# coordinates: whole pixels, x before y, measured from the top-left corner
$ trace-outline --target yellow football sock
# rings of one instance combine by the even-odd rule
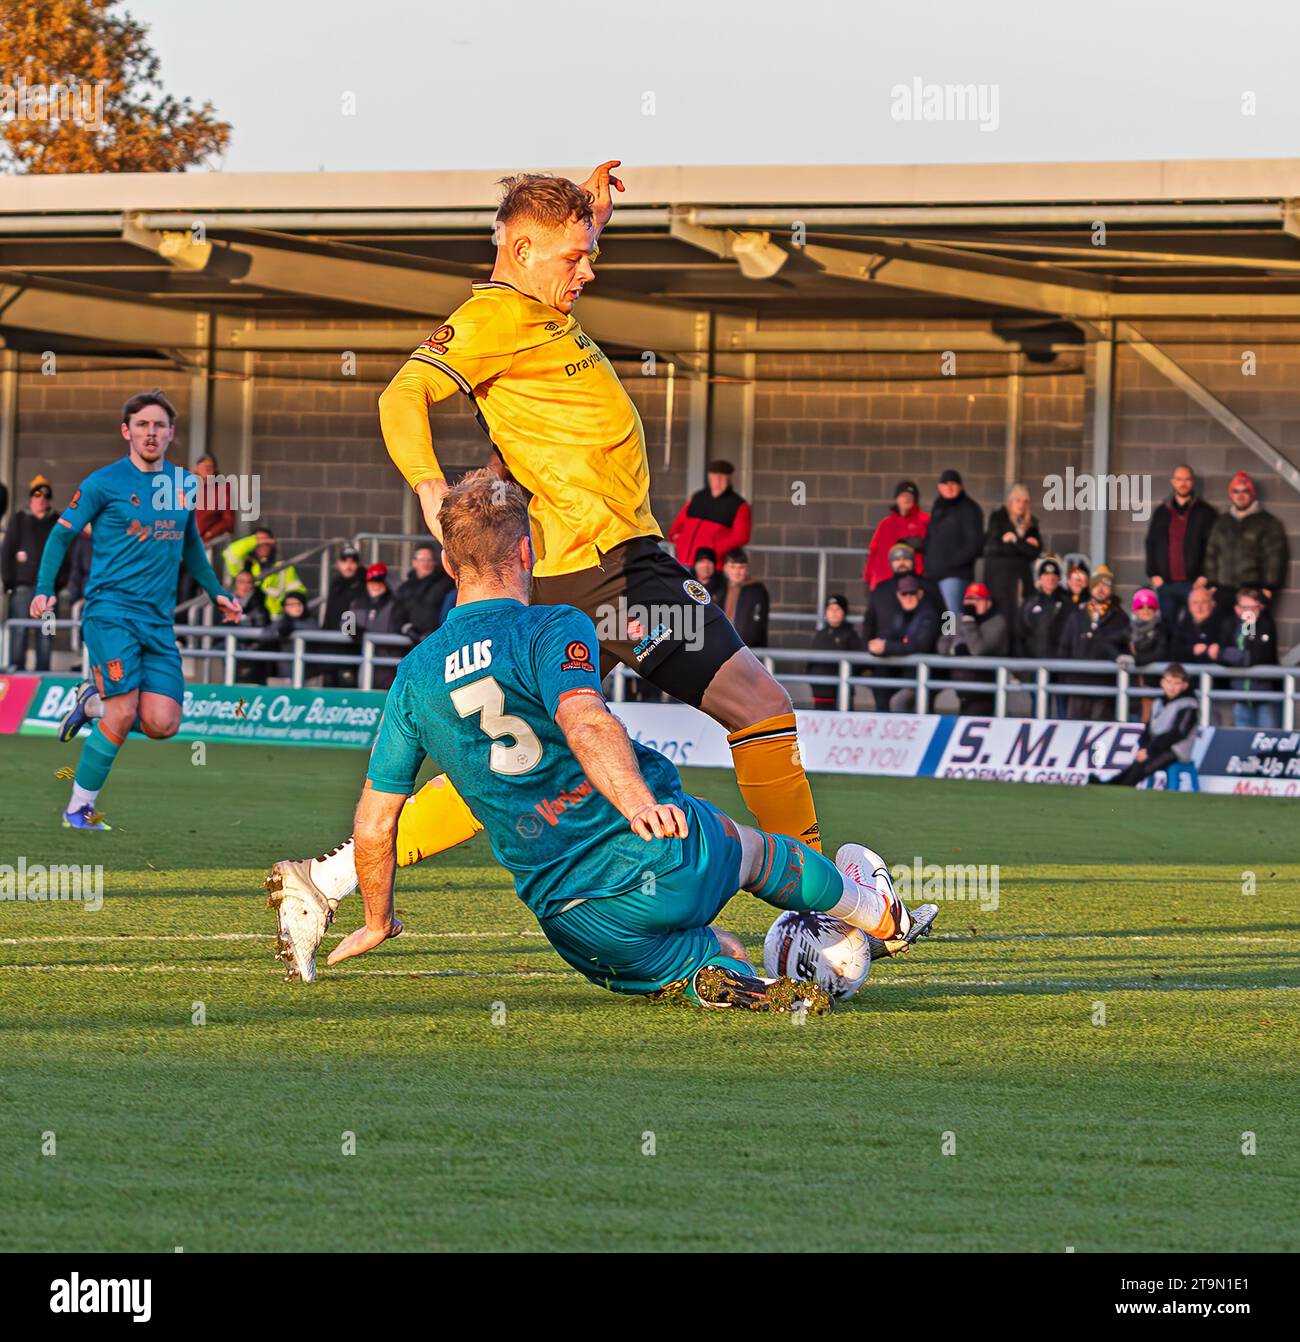
[[[797,838],[816,851],[821,852],[820,832],[810,787],[799,755],[795,714],[787,713],[765,719],[728,735],[738,785],[746,804],[763,830]]]
[[[467,804],[444,773],[432,779],[407,801],[399,815],[397,850],[399,866],[408,866],[471,838],[483,828],[471,812]]]

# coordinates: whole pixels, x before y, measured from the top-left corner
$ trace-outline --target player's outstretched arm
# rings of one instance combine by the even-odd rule
[[[437,514],[448,487],[436,456],[428,415],[429,406],[446,393],[427,367],[412,358],[401,368],[379,398],[380,427],[389,455],[417,496],[429,530],[440,543],[442,538]]]
[[[608,711],[601,695],[594,693],[575,693],[563,699],[556,710],[555,720],[588,779],[628,820],[634,832],[644,839],[687,836],[686,815],[675,805],[658,803],[641,775],[632,746],[622,723]]]
[[[28,614],[29,618],[39,619],[46,608],[56,605],[55,591],[58,576],[67,552],[75,538],[76,531],[70,524],[60,520],[50,532],[43,551],[37,577],[36,590]]]
[[[403,794],[375,790],[367,779],[356,811],[353,833],[356,870],[365,908],[365,923],[341,942],[328,957],[329,965],[368,951],[401,932],[403,926],[394,915],[394,879],[397,862],[396,844],[400,812],[408,799]]]

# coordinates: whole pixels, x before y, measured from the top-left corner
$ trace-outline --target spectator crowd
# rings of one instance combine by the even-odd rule
[[[1103,661],[1127,668],[1144,687],[1167,694],[1170,687],[1142,669],[1174,661],[1185,678],[1204,664],[1230,668],[1237,726],[1280,726],[1280,703],[1252,696],[1277,686],[1250,673],[1280,660],[1274,609],[1287,581],[1290,545],[1282,522],[1262,505],[1253,479],[1243,470],[1232,476],[1222,512],[1201,495],[1193,469],[1181,464],[1172,473],[1169,493],[1153,511],[1145,536],[1143,585],[1121,597],[1109,566],[1051,551],[1026,486],[1015,483],[987,517],[955,468],[942,471],[927,512],[917,482],[905,478],[893,492],[893,501],[869,537],[863,575],[866,601],[858,624],[846,593],[830,595],[810,647],[820,653]],[[398,580],[382,562],[364,565],[354,545],[341,546],[326,590],[314,599],[269,526],[235,539],[235,513],[220,500],[197,517],[201,538],[218,556],[228,584],[242,604],[241,626],[259,631],[251,645],[266,656],[237,662],[241,684],[289,674],[293,637],[313,630],[345,637],[307,643],[308,653],[340,661],[309,663],[308,671],[330,686],[355,686],[358,668],[348,664],[367,632],[394,635],[412,646],[439,627],[455,597],[433,541],[416,546],[409,571]],[[733,487],[734,466],[719,458],[707,464],[706,486],[691,496],[669,527],[667,543],[754,649],[769,645],[770,591],[750,567],[751,506]],[[11,616],[22,617],[31,601],[44,546],[59,516],[49,481],[39,474],[28,485],[27,504],[5,519],[0,499],[0,573]],[[75,538],[58,579],[61,618],[75,614],[84,595],[91,554],[90,528]],[[37,629],[12,629],[8,670],[49,669],[52,639]],[[964,712],[992,711],[984,678],[955,666],[949,676]],[[1104,694],[1057,697],[1052,712],[1082,718],[1109,718],[1114,701]],[[916,704],[913,689],[873,686],[876,709],[905,712]],[[836,707],[836,685],[812,684],[815,707]],[[1079,688],[1113,683],[1111,677],[1080,672],[1068,679]],[[184,575],[177,597],[183,615],[196,590]],[[806,675],[828,677],[833,663],[810,661]],[[392,684],[393,668],[375,667],[375,687]],[[202,476],[217,473],[210,454],[194,468]]]

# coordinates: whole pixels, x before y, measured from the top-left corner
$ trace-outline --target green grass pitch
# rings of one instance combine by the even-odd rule
[[[103,863],[104,905],[0,902],[0,1218],[8,1250],[674,1250],[1297,1250],[1300,1173],[1295,1071],[1300,1017],[1300,810],[1293,801],[918,780],[814,778],[828,848],[860,838],[896,861],[999,864],[999,908],[946,902],[935,936],[902,960],[875,965],[861,995],[828,1018],[805,1021],[650,1004],[589,987],[550,951],[482,839],[398,876],[408,936],[305,985],[285,985],[270,955],[273,916],[256,892],[271,859],[320,851],[345,834],[365,764],[359,753],[214,745],[197,768],[186,745],[131,741],[101,801],[117,830],[103,837],[57,827],[67,785],[52,776],[76,751],[41,739],[0,741],[0,861]],[[756,949],[773,912],[742,894],[721,919]],[[743,816],[733,779],[722,771],[686,771],[687,785]],[[345,903],[325,949],[360,920],[356,900]]]

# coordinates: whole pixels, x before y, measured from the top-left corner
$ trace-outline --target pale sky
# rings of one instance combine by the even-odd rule
[[[909,163],[1300,156],[1300,5],[1294,0],[1097,0],[1066,6],[1033,0],[552,0],[545,4],[519,0],[227,0],[219,7],[186,0],[127,0],[126,9],[149,26],[169,92],[212,101],[235,129],[226,171],[513,168],[622,159],[626,166],[684,164]],[[996,98],[996,128],[984,131],[976,121],[896,120],[892,89],[919,79],[925,85],[977,85]],[[355,96],[356,115],[342,114],[346,94]]]

